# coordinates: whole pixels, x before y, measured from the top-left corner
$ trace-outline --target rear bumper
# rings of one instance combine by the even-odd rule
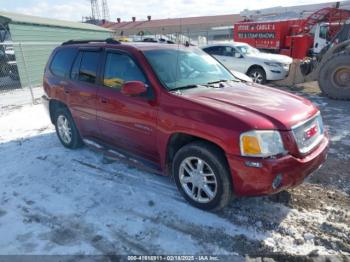
[[[231,171],[231,174],[234,187],[234,191],[237,196],[252,196],[267,195],[279,192],[285,189],[292,188],[302,183],[306,177],[319,168],[326,161],[329,144],[328,136],[324,138],[316,150],[302,159],[297,158],[291,155],[287,155],[277,159],[266,159],[250,158],[238,156],[228,156],[228,160]],[[282,179],[278,186],[274,188],[272,185],[277,176],[281,176]],[[259,167],[251,167],[247,166],[247,161],[259,163]]]
[[[46,110],[50,117],[50,111],[49,106],[50,102],[49,98],[45,95],[44,94],[41,98],[41,101],[44,106]]]

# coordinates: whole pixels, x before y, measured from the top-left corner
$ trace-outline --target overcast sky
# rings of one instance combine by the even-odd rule
[[[138,20],[142,20],[146,19],[147,15],[151,15],[153,19],[181,17],[209,15],[238,13],[246,8],[251,10],[276,6],[285,6],[305,4],[332,2],[325,0],[291,0],[287,1],[265,0],[108,0],[111,19],[115,21],[117,17],[121,17],[123,21],[130,21],[132,16],[136,16]],[[0,10],[10,11],[46,17],[70,20],[78,21],[82,20],[82,16],[88,16],[91,12],[89,0],[0,0]]]

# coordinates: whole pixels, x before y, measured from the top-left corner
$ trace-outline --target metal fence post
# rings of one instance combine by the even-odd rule
[[[23,50],[22,45],[23,44],[19,43],[19,46],[23,61],[24,69],[25,67],[25,72],[28,83],[28,85],[30,92],[32,100],[32,103],[35,104],[35,100],[33,92],[32,82],[30,76],[26,62]]]

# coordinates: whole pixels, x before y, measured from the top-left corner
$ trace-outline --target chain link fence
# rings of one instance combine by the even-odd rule
[[[33,103],[34,104],[39,102],[43,92],[42,84],[44,69],[48,58],[54,48],[61,43],[32,43],[28,42],[24,43],[4,42],[0,44],[0,107],[15,106]]]

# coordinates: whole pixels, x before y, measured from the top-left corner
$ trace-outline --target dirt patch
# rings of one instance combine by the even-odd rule
[[[268,197],[271,201],[281,203],[291,208],[294,208],[300,210],[304,209],[307,210],[314,209],[323,211],[327,211],[329,206],[335,206],[339,208],[339,209],[343,209],[345,214],[350,211],[350,199],[348,195],[338,190],[324,190],[323,186],[305,183],[291,190],[282,192]],[[350,216],[349,218],[349,224],[350,222]]]
[[[303,240],[296,238],[296,244],[303,244],[307,241],[312,241],[314,244],[328,248],[338,252],[343,252],[350,253],[350,199],[348,195],[342,191],[326,189],[324,186],[307,183],[287,192],[283,192],[269,197],[271,201],[282,204],[292,209],[297,210],[302,213],[315,212],[314,220],[302,219],[294,222],[302,224],[298,227],[303,227],[307,230]]]
[[[350,197],[350,161],[348,160],[335,159],[334,157],[330,157],[324,164],[321,169],[320,169],[311,176],[308,181],[311,183],[319,184],[331,188],[339,189],[345,192]]]

